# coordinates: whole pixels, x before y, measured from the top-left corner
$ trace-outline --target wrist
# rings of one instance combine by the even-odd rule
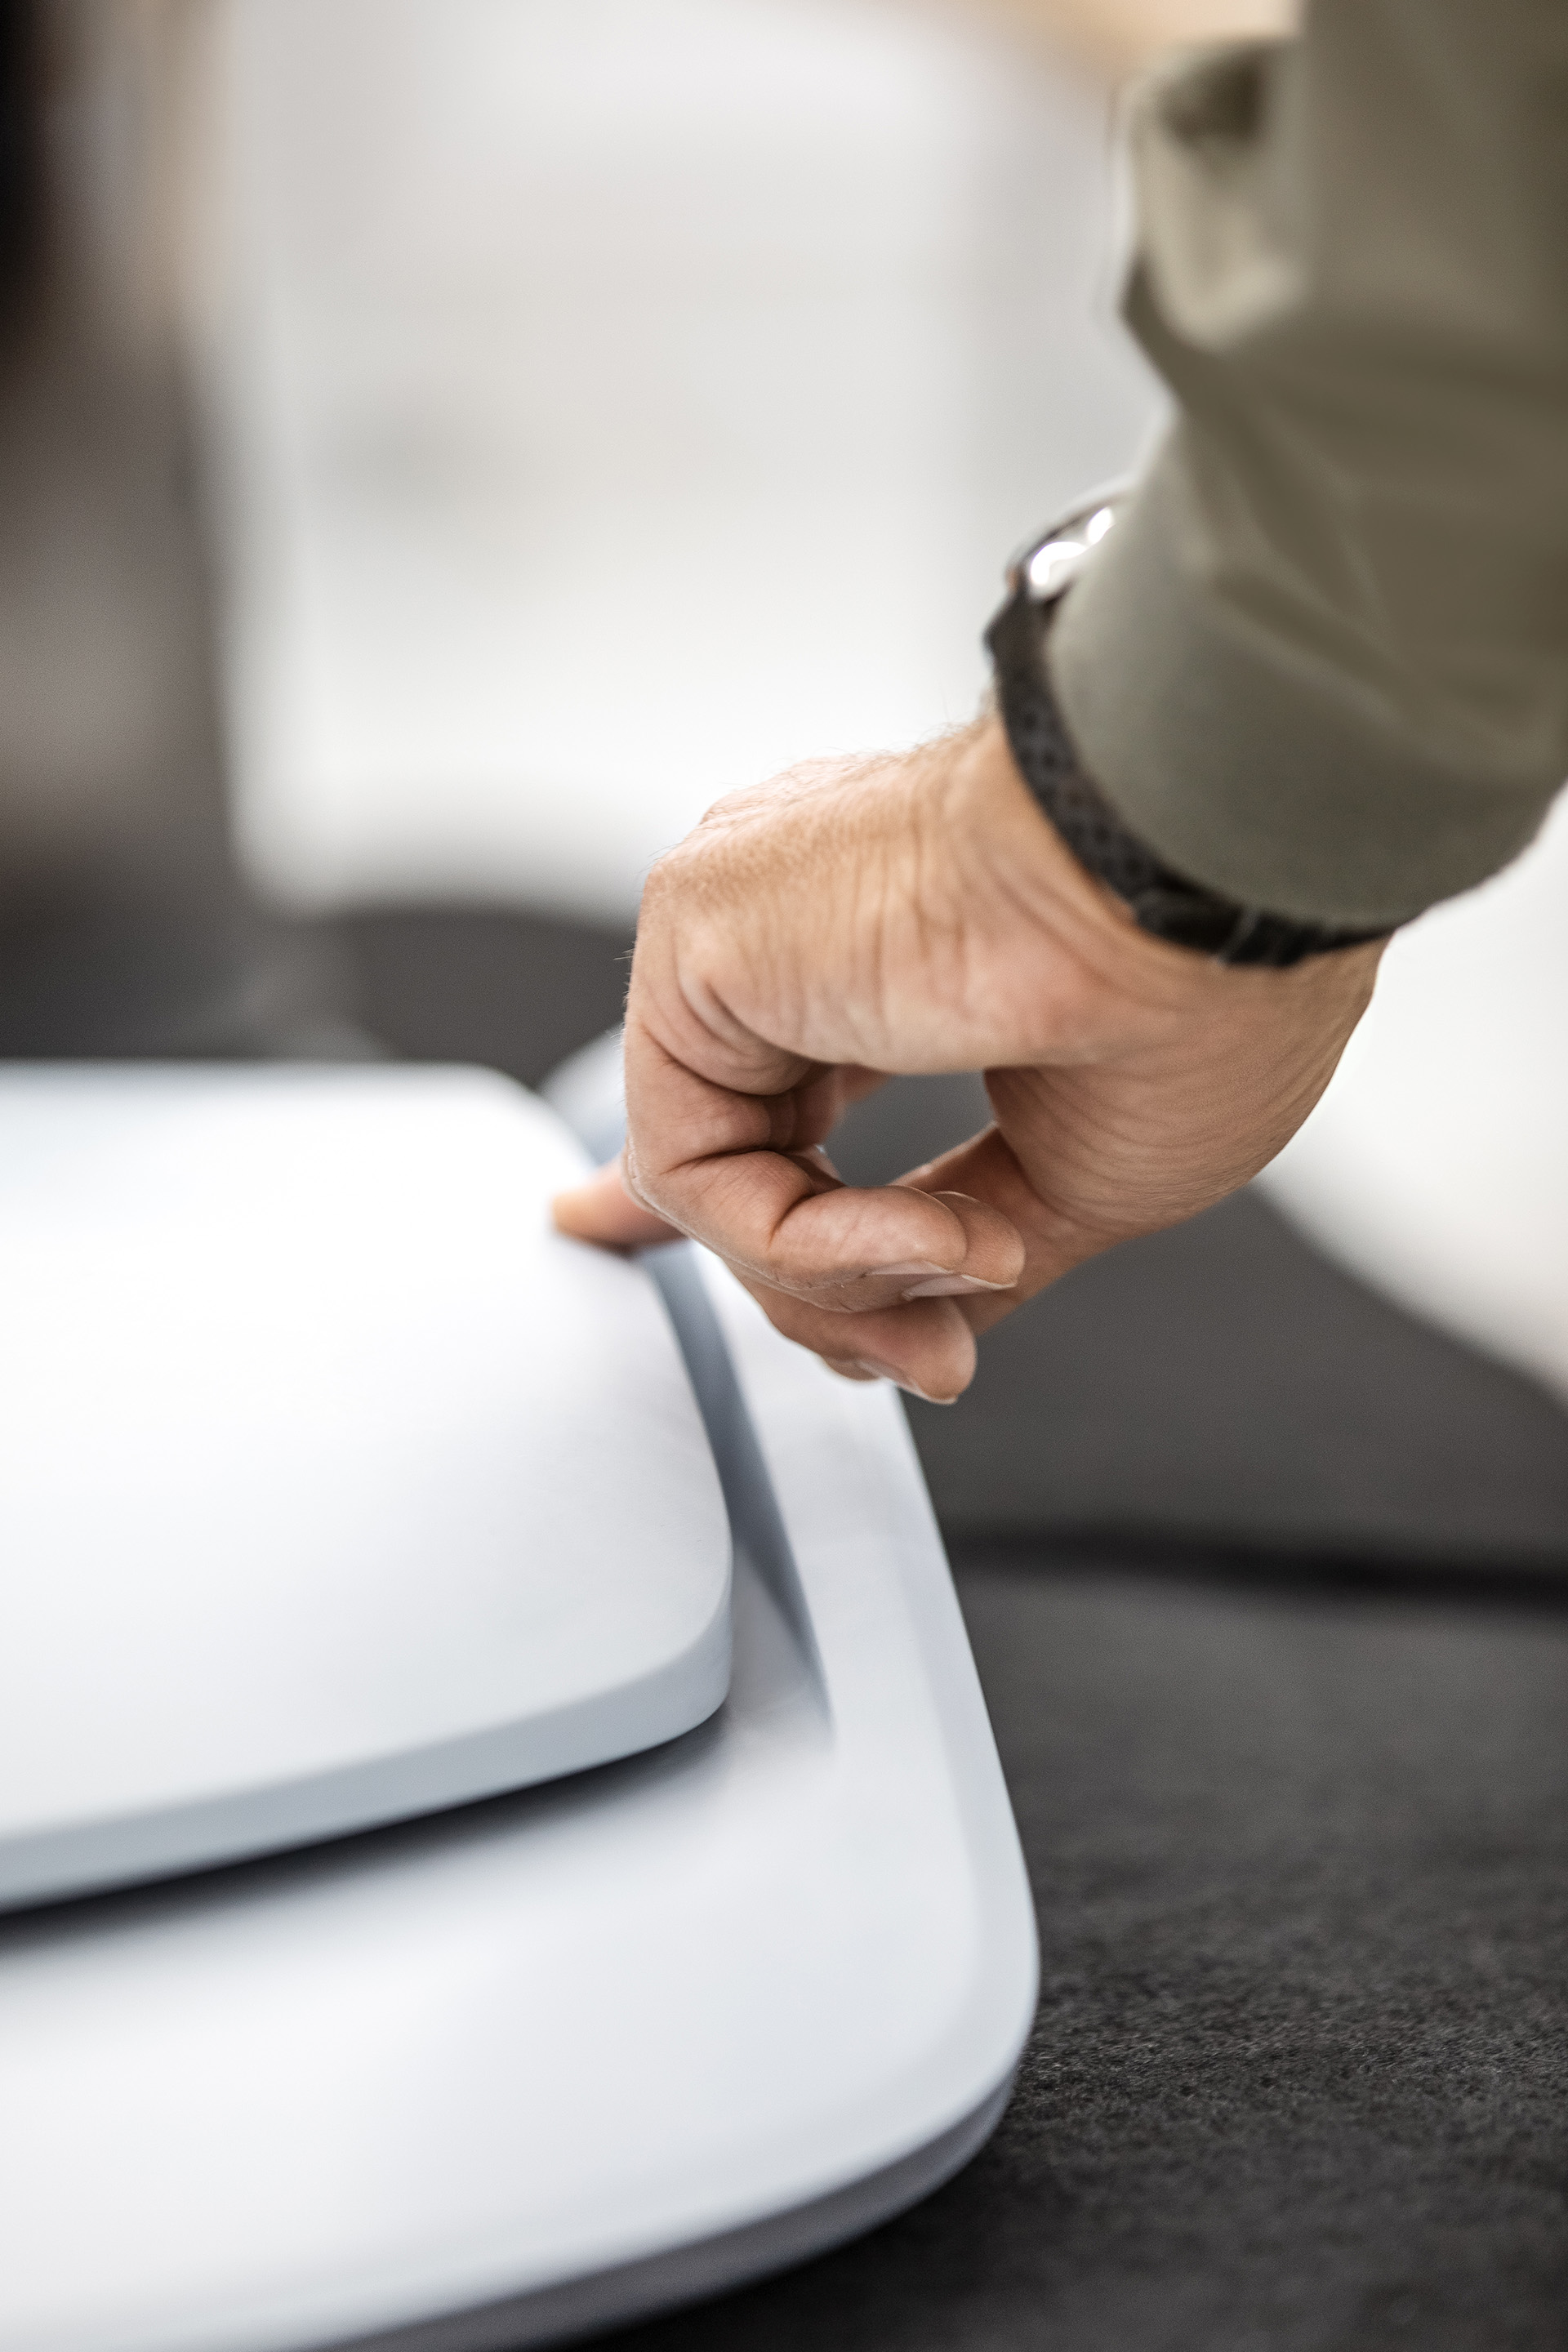
[[[1103,975],[1135,976],[1142,986],[1163,993],[1197,978],[1209,969],[1202,960],[1142,931],[1126,902],[1078,858],[1033,794],[1020,772],[1000,716],[988,714],[967,736],[954,765],[945,814],[949,835],[978,902],[993,910],[990,919],[1018,919],[1041,937],[1048,937]]]
[[[1058,609],[1098,546],[1115,532],[1122,493],[1110,491],[1074,512],[1016,559],[1008,572],[1008,596],[985,634],[993,661],[997,706],[1020,776],[1076,857],[1126,903],[1137,926],[1154,937],[1223,965],[1283,969],[1386,935],[1377,928],[1353,929],[1245,904],[1171,865],[1130,826],[1082,761],[1058,701],[1047,646]]]
[[[987,715],[956,742],[942,814],[953,870],[971,897],[974,923],[999,945],[1028,942],[1018,967],[1034,974],[1043,1005],[1048,993],[1057,1025],[1068,1001],[1079,1007],[1073,1029],[1097,1049],[1118,1038],[1123,1046],[1166,1034],[1169,1024],[1270,1020],[1310,1002],[1363,1004],[1386,941],[1383,936],[1282,969],[1228,965],[1155,937],[1139,926],[1126,902],[1084,866],[1046,815],[1020,774],[1000,718]]]

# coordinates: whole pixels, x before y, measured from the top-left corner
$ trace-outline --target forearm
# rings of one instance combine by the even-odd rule
[[[1066,602],[1051,640],[1057,690],[1084,762],[1132,828],[1173,866],[1246,903],[1351,925],[1393,923],[1491,873],[1529,840],[1568,768],[1568,285],[1561,236],[1568,211],[1568,19],[1553,0],[1320,0],[1300,43],[1239,52],[1159,78],[1142,100],[1133,137],[1142,225],[1128,315],[1180,402],[1179,420],[1129,511]]]

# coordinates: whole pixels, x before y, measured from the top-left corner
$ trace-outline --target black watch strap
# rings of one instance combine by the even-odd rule
[[[1077,510],[1027,548],[1009,570],[1009,595],[985,634],[992,657],[998,709],[1018,771],[1053,825],[1081,864],[1127,903],[1141,929],[1226,965],[1286,968],[1310,957],[1384,936],[1382,931],[1349,930],[1274,914],[1226,898],[1170,868],[1130,831],[1081,765],[1056,701],[1046,656],[1046,642],[1055,609],[1093,543],[1114,525],[1114,493]]]

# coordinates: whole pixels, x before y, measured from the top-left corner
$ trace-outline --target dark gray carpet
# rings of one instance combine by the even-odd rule
[[[968,2170],[915,2211],[787,2278],[615,2336],[626,2352],[777,2352],[802,2345],[901,2352],[1376,2352],[1405,2343],[1430,2352],[1548,2352],[1568,2337],[1568,1616],[1437,1600],[1225,1588],[974,1549],[961,1555],[961,1589],[1036,1887],[1043,1951],[1042,2006],[1012,2106],[994,2139]]]
[[[991,1339],[973,1397],[949,1413],[917,1412],[917,1433],[946,1528],[1040,1908],[1045,1993],[1015,2101],[991,2146],[945,2190],[858,2244],[727,2300],[622,2333],[626,2352],[768,2352],[803,2343],[879,2352],[1372,2352],[1404,2344],[1465,2352],[1568,2347],[1568,1422],[1539,1391],[1417,1325],[1325,1265],[1256,1199],[1081,1270]],[[384,915],[297,937],[236,914],[98,898],[11,927],[0,1025],[11,1052],[395,1052],[489,1061],[531,1078],[615,1016],[624,969],[614,936],[493,915]],[[891,1174],[965,1129],[974,1096],[961,1081],[898,1086],[858,1112],[838,1150],[847,1174]]]
[[[1174,1231],[1135,1242],[1079,1269],[985,1338],[973,1388],[950,1410],[910,1404],[910,1417],[938,1512],[950,1537],[1009,1535],[1121,1549],[1129,1538],[1206,1562],[1216,1553],[1359,1563],[1376,1569],[1568,1573],[1568,1414],[1535,1383],[1427,1327],[1331,1265],[1254,1190]],[[985,1123],[988,1109],[977,1078],[900,1081],[852,1111],[834,1146],[837,1163],[851,1181],[885,1181]]]
[[[1205,1562],[1216,1553],[1359,1563],[1389,1570],[1568,1574],[1568,1416],[1541,1388],[1400,1312],[1320,1258],[1258,1193],[1247,1192],[1176,1232],[1131,1244],[1077,1272],[985,1339],[975,1384],[952,1410],[910,1407],[929,1479],[950,1533],[1151,1541]]]

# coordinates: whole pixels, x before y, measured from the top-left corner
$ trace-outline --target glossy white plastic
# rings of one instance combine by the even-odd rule
[[[1033,2011],[1033,1911],[1005,1792],[950,1578],[897,1397],[838,1381],[777,1336],[721,1269],[683,1247],[655,1261],[700,1398],[735,1538],[734,1670],[726,1705],[683,1739],[572,1780],[293,1855],[0,1921],[0,2339],[11,2352],[266,2352],[393,2336],[405,2352],[455,2352],[554,2340],[778,2266],[862,2229],[931,2188],[977,2147],[999,2115]]]
[[[689,1383],[652,1285],[639,1267],[564,1244],[548,1229],[548,1194],[584,1167],[581,1148],[532,1097],[483,1072],[26,1070],[0,1074],[0,1904],[15,1904],[268,1850],[527,1784],[639,1749],[689,1729],[722,1700],[729,1658],[729,1538],[722,1501]]]

